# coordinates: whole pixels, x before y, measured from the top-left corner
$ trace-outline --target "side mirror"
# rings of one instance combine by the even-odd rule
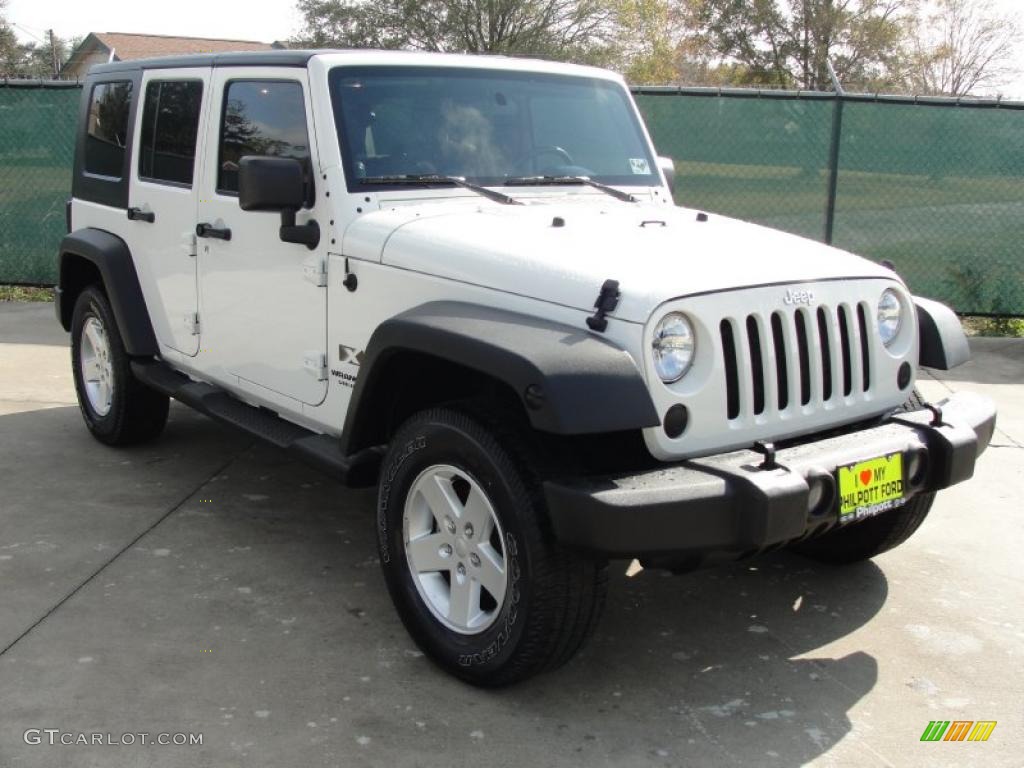
[[[670,191],[674,197],[675,191],[675,165],[674,161],[671,157],[657,156],[657,162],[658,166],[665,176],[666,182]]]
[[[320,231],[317,222],[313,220],[301,225],[296,225],[296,212],[306,205],[306,189],[304,169],[298,159],[257,156],[244,156],[239,162],[239,205],[242,210],[280,212],[281,216],[280,239],[284,242],[303,244],[313,251],[319,243]]]
[[[239,204],[243,211],[272,211],[299,210],[304,206],[306,198],[304,176],[302,165],[297,159],[259,156],[244,156],[239,163]]]

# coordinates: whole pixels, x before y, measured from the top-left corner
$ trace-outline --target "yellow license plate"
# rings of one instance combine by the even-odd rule
[[[878,514],[901,504],[904,496],[903,467],[902,454],[897,453],[838,468],[838,482],[840,501],[839,517],[842,522]]]

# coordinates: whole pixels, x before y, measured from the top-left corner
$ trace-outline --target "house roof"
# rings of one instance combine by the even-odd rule
[[[253,51],[272,50],[272,44],[255,41],[222,39],[181,37],[111,32],[92,33],[92,37],[113,52],[117,60],[125,61],[162,56],[240,51]]]

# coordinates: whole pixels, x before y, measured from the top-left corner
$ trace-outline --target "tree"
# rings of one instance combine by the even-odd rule
[[[1016,42],[1022,31],[1015,19],[996,12],[990,0],[935,0],[920,17],[914,28],[914,40],[908,82],[917,93],[959,96],[983,90],[990,90],[1003,83],[1011,72]]]
[[[710,69],[725,66],[740,84],[823,90],[832,87],[827,63],[832,63],[843,84],[874,85],[892,80],[905,37],[907,21],[913,10],[912,0],[794,0],[790,2],[775,0],[680,0],[682,14],[689,32],[685,46],[697,56],[711,61]]]
[[[21,54],[19,43],[13,30],[7,22],[4,13],[6,6],[6,0],[0,0],[0,76],[13,76],[20,62]]]
[[[53,47],[48,43],[42,45],[31,42],[20,45],[20,65],[19,74],[24,77],[44,79],[51,78],[54,74],[54,56],[58,67],[67,61],[70,50],[69,43],[58,37],[54,37],[54,43]]]
[[[615,7],[615,18],[616,40],[614,44],[615,64],[632,84],[667,84],[676,81],[678,77],[679,40],[678,17],[669,4],[668,0],[618,0]]]
[[[4,16],[6,0],[0,0],[0,77],[17,78],[32,78],[45,79],[54,76],[54,54],[59,66],[65,63],[75,43],[54,36],[52,48],[49,41],[37,43],[33,42],[21,43]]]
[[[298,0],[297,7],[303,18],[303,29],[296,42],[313,47],[350,47],[481,53],[530,54],[562,59],[593,59],[606,55],[613,32],[614,9],[610,0]]]

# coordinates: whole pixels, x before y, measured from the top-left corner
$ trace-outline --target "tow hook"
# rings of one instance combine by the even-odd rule
[[[781,467],[776,461],[776,449],[773,442],[757,441],[752,446],[753,450],[763,455],[764,459],[758,468],[762,470],[770,470],[777,469]]]
[[[932,416],[932,420],[930,426],[935,427],[940,427],[944,425],[943,418],[943,413],[940,406],[928,402],[924,403],[924,408],[931,412]]]

